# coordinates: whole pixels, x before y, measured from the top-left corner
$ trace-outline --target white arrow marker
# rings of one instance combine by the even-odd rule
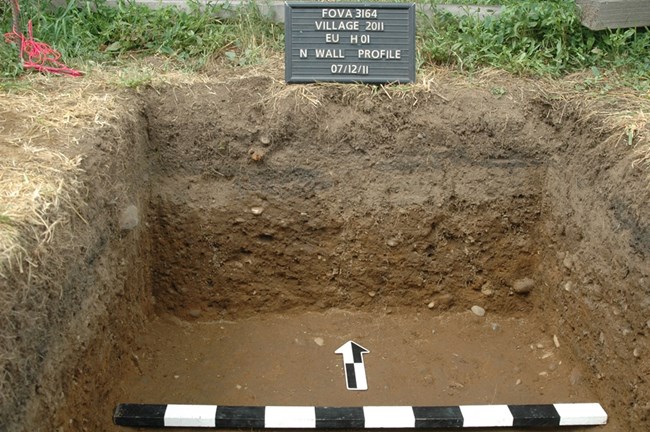
[[[346,385],[348,390],[367,390],[368,388],[365,369],[363,361],[363,354],[368,353],[370,351],[352,341],[348,341],[334,352],[337,354],[342,354],[343,356],[346,380]]]

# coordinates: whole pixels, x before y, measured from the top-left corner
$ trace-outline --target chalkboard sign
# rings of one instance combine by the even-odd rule
[[[403,3],[314,3],[292,2],[285,5],[285,78],[288,83],[330,82],[407,83],[415,81],[415,5]]]

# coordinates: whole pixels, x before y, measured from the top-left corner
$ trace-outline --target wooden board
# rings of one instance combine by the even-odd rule
[[[612,29],[634,27],[643,27],[650,26],[650,0],[575,0],[581,11],[581,17],[583,25],[593,30]]]

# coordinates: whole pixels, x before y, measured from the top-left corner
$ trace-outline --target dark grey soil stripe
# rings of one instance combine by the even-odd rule
[[[336,428],[364,428],[365,419],[363,409],[362,407],[351,407],[347,408],[339,407],[315,407],[316,419],[316,428],[325,428],[329,429]]]
[[[560,416],[559,414],[553,405],[508,405],[509,408],[513,416],[513,427],[520,427],[531,426],[540,427],[549,427],[554,426],[556,427],[560,425]]]
[[[265,428],[265,407],[228,406],[217,406],[216,419],[216,428]]]
[[[164,417],[167,405],[163,404],[153,405],[125,404],[121,404],[116,407],[114,414],[114,424],[122,426],[133,426],[156,427],[164,427]]]
[[[413,407],[415,418],[415,428],[456,428],[463,427],[463,416],[459,406],[450,406],[448,407]]]

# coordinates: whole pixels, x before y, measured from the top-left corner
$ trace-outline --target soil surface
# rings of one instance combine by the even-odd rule
[[[275,315],[235,321],[218,321],[188,322],[166,317],[155,320],[139,340],[132,354],[137,368],[116,382],[122,400],[141,403],[164,400],[198,404],[358,406],[369,405],[413,405],[418,406],[472,404],[577,402],[597,400],[592,391],[581,384],[583,372],[571,357],[569,350],[556,348],[552,335],[544,333],[536,319],[502,317],[491,314],[479,318],[469,311],[455,314],[406,310],[383,314],[331,310],[321,313],[312,312],[294,315]],[[354,340],[371,351],[364,356],[369,385],[368,391],[350,391],[346,389],[341,357],[333,352],[348,340]]]
[[[442,80],[434,87],[392,88],[336,85],[286,86],[277,77],[254,73],[232,77],[229,69],[192,84],[158,84],[127,96],[131,121],[116,120],[114,127],[68,151],[84,153],[86,181],[95,191],[119,178],[130,186],[109,204],[108,194],[89,196],[89,207],[106,223],[93,260],[81,263],[105,294],[86,298],[97,316],[84,325],[91,334],[76,351],[68,349],[68,367],[59,366],[63,382],[40,377],[43,392],[60,396],[56,414],[46,407],[30,410],[55,420],[41,430],[117,431],[110,418],[117,402],[165,403],[347,405],[435,405],[509,403],[601,402],[611,419],[603,431],[643,431],[650,427],[647,376],[650,371],[647,312],[650,301],[650,199],[643,169],[634,163],[634,151],[606,144],[595,118],[586,123],[570,105],[560,105],[515,81],[488,84],[488,88]],[[339,357],[333,351],[350,338],[371,350],[366,357],[369,391],[346,391]],[[488,312],[479,318],[468,310],[478,304]],[[492,94],[491,84],[504,91]],[[111,274],[119,284],[111,288]]]

